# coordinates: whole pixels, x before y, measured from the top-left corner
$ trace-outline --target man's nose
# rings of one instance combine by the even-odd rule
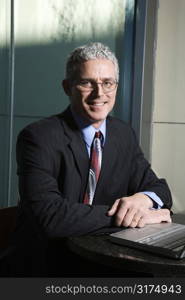
[[[102,84],[100,83],[96,83],[94,87],[94,92],[98,97],[99,95],[99,97],[103,95],[104,93],[102,86]]]

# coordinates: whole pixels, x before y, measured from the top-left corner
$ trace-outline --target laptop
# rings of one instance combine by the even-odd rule
[[[114,243],[134,248],[139,249],[161,255],[171,258],[177,259],[181,259],[185,257],[185,225],[174,223],[168,223],[162,222],[164,223],[147,225],[142,228],[126,228],[118,232],[113,233],[109,235],[109,239]]]

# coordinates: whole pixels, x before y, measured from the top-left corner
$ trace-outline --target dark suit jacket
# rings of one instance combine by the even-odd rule
[[[117,198],[128,196],[141,191],[154,191],[169,209],[172,203],[169,189],[164,179],[158,179],[150,167],[149,163],[145,160],[136,140],[133,130],[123,122],[111,117],[107,117],[106,139],[103,151],[102,166],[94,200],[92,206],[83,204],[83,199],[88,178],[89,164],[89,158],[83,137],[73,119],[69,107],[65,112],[34,123],[22,130],[18,137],[17,146],[17,156],[20,197],[17,226],[10,245],[10,253],[5,260],[3,276],[19,277],[30,276],[47,276],[83,277],[89,275],[102,277],[107,272],[112,276],[112,270],[104,270],[101,274],[96,272],[103,269],[93,263],[89,266],[88,262],[75,256],[73,252],[69,251],[67,237],[75,235],[90,234],[98,234],[104,232],[118,231],[120,229],[113,226],[114,217],[108,217],[107,212]]]
[[[108,217],[106,213],[117,198],[131,195],[137,192],[148,191],[152,191],[156,193],[164,203],[165,207],[170,208],[172,203],[170,192],[164,179],[158,179],[151,169],[149,164],[145,159],[136,140],[133,130],[125,123],[117,119],[110,117],[107,118],[107,131],[106,140],[103,151],[102,166],[93,204],[92,206],[83,204],[83,199],[88,178],[89,163],[89,159],[86,147],[82,135],[74,121],[69,108],[59,115],[50,117],[27,126],[19,135],[17,145],[17,157],[20,195],[20,208],[19,225],[26,228],[26,224],[39,235],[49,238],[58,238],[89,233],[95,233],[102,230],[110,229],[113,223],[113,217]]]

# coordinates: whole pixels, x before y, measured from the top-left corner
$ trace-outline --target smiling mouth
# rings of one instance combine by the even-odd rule
[[[108,102],[103,102],[99,103],[87,103],[91,106],[100,107],[107,103]]]

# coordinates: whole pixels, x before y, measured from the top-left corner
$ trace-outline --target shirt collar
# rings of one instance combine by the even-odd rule
[[[86,144],[90,147],[91,147],[92,142],[94,138],[94,136],[97,131],[101,131],[102,135],[102,144],[103,146],[105,142],[106,132],[106,120],[104,120],[102,124],[101,124],[99,128],[94,128],[93,126],[86,123],[84,121],[77,113],[76,114],[72,108],[71,110],[72,114],[78,126],[82,133]]]

